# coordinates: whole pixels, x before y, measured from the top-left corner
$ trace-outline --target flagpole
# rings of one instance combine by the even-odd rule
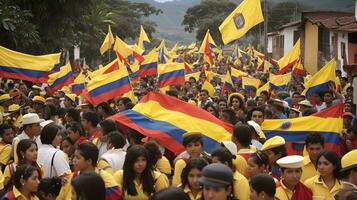
[[[264,0],[264,18],[265,16],[264,23],[264,56],[266,61],[268,57],[267,53],[268,54],[267,50],[268,42],[267,36],[268,22],[268,0]]]

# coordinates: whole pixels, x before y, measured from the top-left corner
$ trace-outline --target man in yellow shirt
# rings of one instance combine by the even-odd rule
[[[310,133],[306,138],[305,143],[306,149],[308,153],[308,156],[304,156],[303,165],[302,170],[303,168],[301,179],[302,183],[303,182],[312,177],[316,175],[318,175],[317,167],[315,166],[317,161],[317,158],[324,148],[324,137],[319,133]]]
[[[2,124],[1,126],[0,124],[0,135],[1,139],[0,144],[0,169],[3,170],[4,168],[8,163],[10,159],[11,151],[12,148],[11,145],[14,137],[12,128],[10,125],[6,124]]]

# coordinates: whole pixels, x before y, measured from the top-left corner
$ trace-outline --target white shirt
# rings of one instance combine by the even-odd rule
[[[102,155],[101,158],[102,159],[108,162],[108,163],[111,167],[114,172],[118,170],[123,169],[123,165],[125,160],[126,152],[122,149],[112,149],[110,150],[109,150]]]
[[[16,144],[20,141],[26,139],[30,139],[30,137],[23,131],[22,130],[21,134],[20,134],[13,139],[12,146],[11,156],[14,157],[14,153],[16,152],[15,147]],[[36,136],[38,137],[34,137],[32,140],[36,142],[38,149],[42,144],[42,143],[40,139],[40,136]]]
[[[315,107],[315,109],[319,112],[325,109],[326,108],[326,104],[324,101],[320,106],[316,104]]]
[[[48,177],[61,176],[67,171],[70,170],[67,157],[63,151],[55,148],[51,145],[46,144],[42,144],[38,150],[38,154],[37,161],[43,166],[44,170],[44,178]],[[53,162],[53,166],[51,166],[51,164],[53,156],[54,156]]]

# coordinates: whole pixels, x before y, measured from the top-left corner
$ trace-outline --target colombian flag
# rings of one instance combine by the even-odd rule
[[[96,76],[91,80],[88,83],[86,88],[83,92],[84,97],[93,105],[97,105],[105,101],[112,99],[117,96],[121,95],[128,92],[132,90],[127,70],[125,67],[120,67],[119,69],[109,73]]]
[[[264,21],[263,15],[262,13],[260,0],[244,0],[222,23],[219,27],[219,29],[222,35],[222,39],[225,45],[232,41],[238,39],[247,33],[251,28],[260,23]]]
[[[49,87],[48,92],[51,93],[55,92],[55,91],[60,89],[64,86],[70,85],[74,80],[72,71],[70,63],[68,62],[67,64],[61,67],[59,72],[55,72],[55,73],[49,75],[48,83]]]
[[[306,137],[313,132],[317,132],[321,133],[324,137],[325,141],[325,147],[338,153],[340,153],[339,146],[338,148],[340,134],[342,133],[343,123],[342,115],[343,109],[343,104],[338,104],[322,111],[309,116],[290,119],[280,119],[264,120],[262,125],[262,129],[268,139],[274,136],[279,136],[283,137],[289,143],[304,143]]]
[[[248,92],[254,88],[258,89],[260,84],[260,80],[258,79],[246,77],[243,77],[242,80],[242,85],[246,92]]]
[[[225,87],[231,89],[233,88],[233,84],[232,77],[229,72],[228,70],[225,76],[225,80],[224,78],[225,82],[224,88]]]
[[[146,49],[150,43],[150,41],[142,25],[140,27],[140,34],[138,43],[138,47],[142,49]]]
[[[304,85],[305,89],[302,93],[303,96],[304,94],[307,98],[308,97],[313,93],[319,93],[323,92],[327,89],[328,89],[330,84],[334,84],[336,80],[336,72],[335,74],[336,67],[336,63],[335,59],[333,59],[330,61],[322,68],[309,79]]]
[[[86,78],[84,74],[81,72],[76,78],[74,81],[74,82],[71,87],[71,89],[72,93],[76,94],[78,96],[83,92],[81,91],[85,89],[85,82]]]
[[[182,134],[189,132],[200,132],[203,136],[204,144],[204,148],[207,152],[211,152],[220,146],[220,142],[227,140],[230,140],[233,126],[222,121],[210,114],[206,111],[198,107],[185,102],[173,97],[151,91],[148,95],[144,96],[136,106],[131,110],[127,110],[125,111],[110,117],[112,119],[149,137],[155,138],[160,144],[176,154],[178,154],[185,150],[184,146],[182,144],[183,139]]]
[[[303,76],[305,75],[305,71],[303,67],[303,65],[301,59],[299,59],[297,63],[294,65],[293,69],[293,73],[297,74],[298,75]]]
[[[146,75],[152,75],[156,76],[157,75],[158,59],[158,54],[155,50],[151,51],[151,52],[144,56],[144,61],[141,63],[138,74],[139,77],[143,77]]]
[[[160,64],[158,70],[158,75],[159,87],[161,88],[172,85],[175,85],[180,84],[178,85],[183,85],[185,81],[185,76],[184,63],[170,63],[166,64]]]
[[[288,53],[278,60],[279,70],[279,74],[284,74],[289,68],[294,66],[294,65],[300,58],[300,53],[301,55],[300,48],[300,39],[298,39],[298,40],[293,47]]]
[[[3,77],[24,80],[36,83],[47,83],[48,77],[50,71],[56,68],[58,69],[60,65],[60,53],[44,55],[39,56],[35,56],[14,51],[1,46],[0,47],[0,76]]]
[[[289,74],[278,75],[270,74],[269,79],[269,88],[273,90],[276,90],[281,91],[286,89],[288,84],[291,79],[291,73],[287,73]]]
[[[143,62],[144,58],[141,56],[141,52],[136,52],[135,47],[133,48],[128,45],[122,40],[118,37],[116,35],[115,43],[113,48],[115,51],[117,55],[117,56],[121,62],[126,63],[128,64],[127,59],[129,56],[133,56],[135,59],[139,61],[139,63]]]
[[[232,81],[236,83],[242,81],[242,78],[248,75],[247,73],[234,68],[231,68],[231,75]]]
[[[101,75],[109,73],[119,69],[120,65],[120,64],[122,65],[124,64],[121,64],[118,58],[116,58],[116,59],[109,63],[105,66],[100,68],[99,69],[89,73],[89,77],[92,79],[99,75]]]
[[[100,53],[103,55],[107,50],[111,48],[111,47],[114,43],[114,37],[112,33],[110,25],[108,25],[108,32],[100,48]]]
[[[199,50],[199,52],[204,54],[204,60],[207,61],[210,66],[212,66],[214,64],[213,49],[217,47],[217,46],[211,36],[209,32],[209,30],[207,30],[207,32],[202,42],[202,44]]]

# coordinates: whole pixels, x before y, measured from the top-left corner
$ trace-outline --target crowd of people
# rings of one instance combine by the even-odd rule
[[[240,82],[234,82],[234,90],[225,90],[224,83],[218,75],[209,79],[215,90],[215,94],[210,96],[209,91],[201,88],[203,83],[207,78],[204,68],[223,76],[234,64],[224,59],[216,61],[215,68],[197,61],[196,54],[185,58],[186,62],[195,63],[195,71],[202,71],[199,79],[192,77],[188,78],[184,85],[173,85],[165,93],[199,107],[225,122],[234,126],[231,140],[222,142],[220,147],[212,152],[205,152],[202,132],[189,132],[182,135],[185,151],[176,156],[156,140],[107,117],[134,107],[136,103],[127,97],[121,97],[93,106],[80,96],[74,94],[66,87],[52,94],[46,93],[46,86],[13,79],[1,79],[0,104],[1,117],[0,134],[0,200],[38,200],[116,200],[120,199],[135,200],[153,199],[158,200],[219,200],[223,199],[258,200],[278,199],[282,200],[337,199],[357,199],[357,121],[355,117],[355,106],[352,101],[353,91],[348,74],[344,77],[337,71],[341,86],[332,85],[322,93],[314,93],[309,99],[302,95],[303,87],[303,78],[295,75],[285,91],[261,91],[258,95],[257,87],[245,92]],[[343,130],[340,134],[339,153],[326,148],[324,135],[313,130],[305,139],[304,150],[296,155],[291,154],[287,149],[288,142],[282,137],[277,136],[266,139],[261,127],[265,119],[282,119],[304,117],[329,108],[340,103],[344,104],[343,123]],[[159,91],[156,77],[150,76],[140,79],[134,86],[135,98],[139,100],[150,91]],[[240,69],[261,80],[261,86],[267,82],[267,74],[256,72],[257,65],[254,59],[249,62],[240,62]]]

